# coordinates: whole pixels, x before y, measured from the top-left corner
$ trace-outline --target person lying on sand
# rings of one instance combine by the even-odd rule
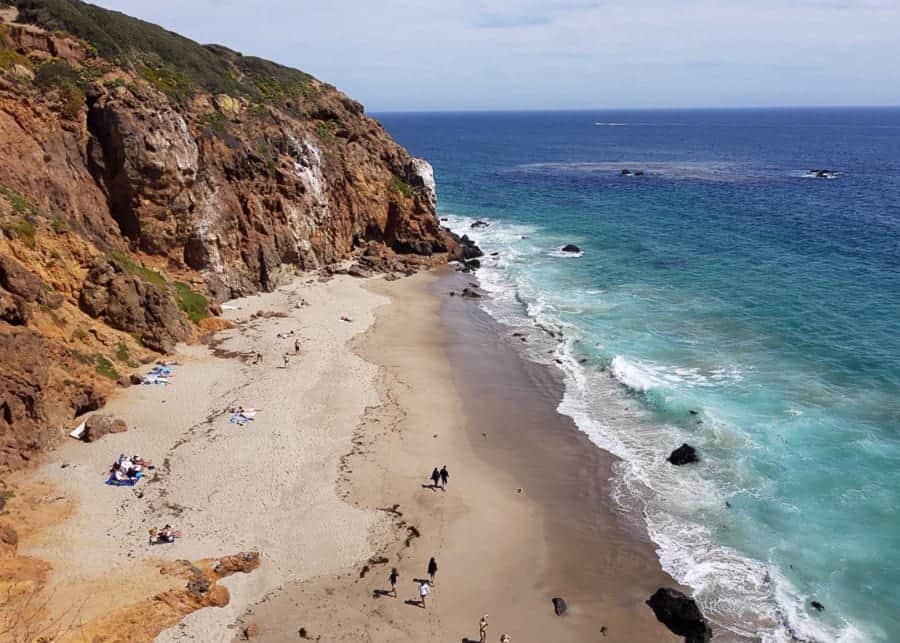
[[[139,470],[146,468],[147,469],[152,469],[156,467],[151,461],[145,460],[139,455],[135,454],[131,458],[130,460],[133,466]]]
[[[177,537],[181,537],[181,532],[176,530],[171,525],[167,524],[161,529],[151,528],[149,531],[149,544],[156,544],[173,543]]]
[[[353,321],[350,317],[346,316],[341,316],[340,319],[345,322],[351,322]]]

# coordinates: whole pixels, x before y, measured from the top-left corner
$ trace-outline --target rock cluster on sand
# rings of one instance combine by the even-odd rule
[[[85,442],[93,442],[98,440],[107,434],[124,432],[128,429],[126,423],[122,420],[106,414],[93,414],[86,419],[85,424],[85,428],[81,438]]]
[[[651,608],[659,621],[663,623],[674,633],[680,636],[684,636],[685,643],[708,643],[712,637],[712,630],[694,600],[677,590],[670,588],[660,588],[648,599],[647,603]]]

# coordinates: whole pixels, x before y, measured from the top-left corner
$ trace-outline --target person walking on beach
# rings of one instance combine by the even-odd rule
[[[287,354],[283,355],[283,367],[286,368],[288,367],[289,363],[289,359]]]
[[[299,354],[300,350],[300,345],[301,343],[299,338],[296,338],[294,344],[294,353],[295,355]]]
[[[435,582],[435,577],[437,570],[438,572],[438,567],[435,558],[431,557],[428,564],[427,571],[433,585]]]
[[[433,488],[438,488],[440,480],[440,475],[439,470],[435,467],[431,475],[432,484]]]
[[[449,473],[446,466],[444,464],[439,472],[441,481],[442,488],[445,488],[447,486],[449,478]]]
[[[427,581],[422,581],[419,586],[420,603],[423,608],[426,608],[426,598],[430,593],[430,587]]]
[[[397,596],[396,585],[399,575],[395,567],[392,568],[389,576],[389,580],[391,587],[391,591],[395,597]]]
[[[488,615],[486,614],[481,617],[479,624],[479,637],[480,635],[479,643],[486,643],[487,629],[488,624],[487,621]]]

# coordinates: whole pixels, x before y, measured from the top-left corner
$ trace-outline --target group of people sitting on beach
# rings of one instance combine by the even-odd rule
[[[173,543],[176,538],[181,536],[181,532],[173,528],[170,524],[166,524],[163,528],[151,528],[149,531],[149,545]]]
[[[151,469],[155,468],[152,462],[143,459],[138,455],[134,455],[129,457],[124,454],[120,454],[118,458],[111,466],[109,471],[110,479],[119,482],[133,482],[143,476],[146,469]]]

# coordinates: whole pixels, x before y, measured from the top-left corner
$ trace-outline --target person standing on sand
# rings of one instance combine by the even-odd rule
[[[427,567],[427,571],[432,583],[434,585],[436,572],[438,571],[438,567],[435,558],[431,557]]]
[[[301,343],[299,338],[295,339],[294,346],[294,353],[295,355],[299,354],[300,350],[300,345]]]
[[[449,478],[449,473],[446,466],[444,464],[439,472],[442,486],[443,489],[447,486]]]
[[[289,359],[286,353],[284,356],[283,354],[283,367],[286,368],[288,367],[289,363]]]
[[[426,607],[426,598],[430,593],[430,587],[428,582],[424,581],[420,583],[419,588],[420,602],[424,610]]]
[[[433,484],[433,488],[438,488],[440,480],[440,475],[439,470],[435,467],[431,475],[431,479]]]
[[[479,643],[486,643],[487,629],[488,624],[487,621],[488,615],[486,614],[481,617],[479,625],[479,632],[480,638]]]
[[[391,590],[395,598],[397,596],[396,585],[399,575],[395,567],[391,571],[389,576],[389,580],[392,590]]]

